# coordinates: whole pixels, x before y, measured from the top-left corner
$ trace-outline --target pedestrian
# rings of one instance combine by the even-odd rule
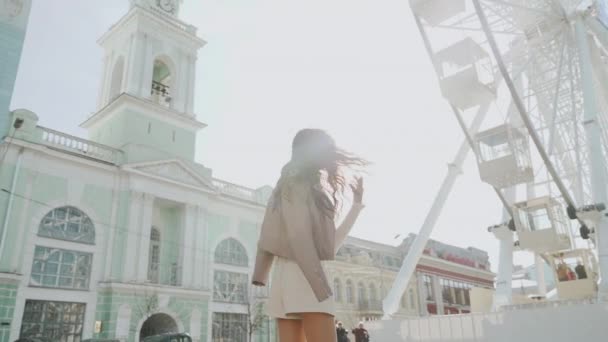
[[[354,334],[355,338],[355,342],[369,342],[370,340],[369,334],[367,330],[364,327],[364,326],[363,322],[359,322],[358,327],[353,329],[352,332]]]
[[[349,340],[347,334],[348,336],[348,331],[343,327],[343,323],[342,322],[338,322],[336,326],[337,340],[337,342],[348,342]]]
[[[585,279],[587,278],[587,274],[585,268],[580,261],[577,264],[576,268],[575,266],[575,271],[578,277],[578,279]]]

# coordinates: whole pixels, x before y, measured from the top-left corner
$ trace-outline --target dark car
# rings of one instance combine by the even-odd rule
[[[171,333],[167,334],[163,334],[159,335],[151,336],[144,338],[143,342],[192,342],[191,338],[188,334],[184,333]]]

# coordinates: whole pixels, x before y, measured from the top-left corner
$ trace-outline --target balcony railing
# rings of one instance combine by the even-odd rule
[[[47,146],[84,156],[114,164],[118,163],[120,159],[121,151],[117,149],[91,141],[80,138],[44,127],[38,126],[38,128],[42,130],[42,143]]]
[[[164,84],[156,81],[152,81],[151,89],[151,93],[153,101],[164,106],[169,106],[171,101],[170,90],[170,86]]]
[[[266,205],[266,199],[262,196],[256,192],[256,190],[242,186],[217,179],[213,179],[213,185],[219,189],[220,193],[260,204]]]
[[[148,280],[150,283],[163,285],[176,286],[181,286],[181,281],[180,277],[181,269],[177,264],[172,264],[168,265],[157,263],[150,263],[148,269]]]
[[[382,306],[382,302],[378,300],[371,300],[367,301],[359,301],[358,304],[358,311],[375,312],[381,312],[383,311]]]

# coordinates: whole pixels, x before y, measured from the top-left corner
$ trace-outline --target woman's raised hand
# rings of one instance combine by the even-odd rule
[[[353,193],[353,200],[355,204],[362,204],[363,195],[364,189],[364,184],[363,179],[362,177],[358,177],[355,184],[351,184],[350,186]]]

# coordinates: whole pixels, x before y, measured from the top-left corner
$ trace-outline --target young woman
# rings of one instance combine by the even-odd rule
[[[253,277],[253,285],[266,286],[273,261],[274,267],[268,304],[268,314],[278,320],[279,342],[336,342],[336,333],[334,322],[334,303],[332,290],[324,270],[324,261],[334,259],[335,254],[352,227],[362,207],[363,183],[362,178],[355,178],[352,174],[367,163],[363,160],[339,149],[332,138],[322,130],[306,129],[297,133],[293,141],[291,161],[284,166],[279,180],[268,206],[262,227]],[[353,193],[353,205],[340,226],[336,229],[335,220],[341,209],[342,195],[349,186]]]

